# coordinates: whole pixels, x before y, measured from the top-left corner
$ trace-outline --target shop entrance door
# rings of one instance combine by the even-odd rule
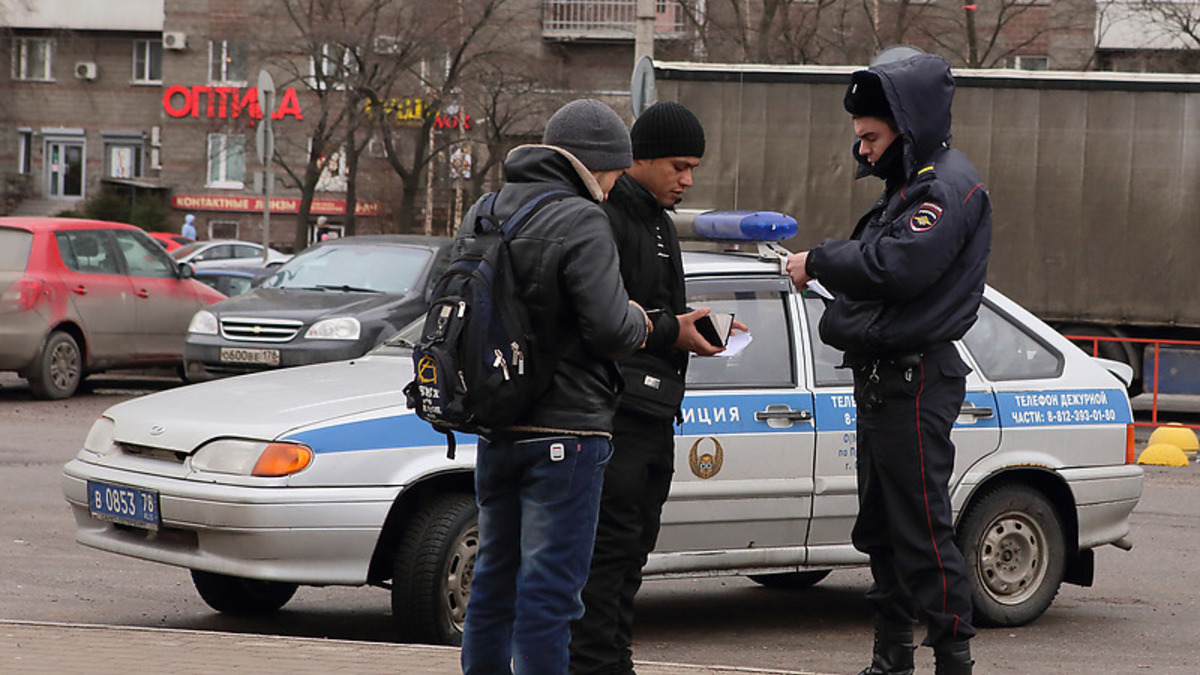
[[[50,198],[82,198],[84,194],[84,145],[80,142],[48,141],[46,148],[46,169],[47,173],[46,188],[46,196]]]

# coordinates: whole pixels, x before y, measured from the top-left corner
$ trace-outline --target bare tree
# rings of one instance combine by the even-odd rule
[[[1092,27],[1091,3],[1072,2],[1046,3],[1041,0],[1000,0],[1000,1],[949,7],[941,6],[931,7],[921,22],[914,24],[913,29],[942,52],[954,56],[952,60],[971,68],[986,68],[1003,67],[1015,56],[1036,45],[1044,51],[1043,45],[1053,34],[1074,31],[1086,31],[1090,34]]]

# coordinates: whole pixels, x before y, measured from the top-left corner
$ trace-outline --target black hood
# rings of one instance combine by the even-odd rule
[[[929,54],[919,54],[904,60],[873,66],[867,70],[879,78],[904,144],[904,174],[909,177],[921,166],[928,162],[936,150],[949,145],[951,134],[951,108],[955,87],[948,62],[942,57]]]

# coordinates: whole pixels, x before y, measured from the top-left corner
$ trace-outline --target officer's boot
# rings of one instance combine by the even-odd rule
[[[934,645],[935,663],[935,675],[972,675],[972,669],[974,662],[971,657],[970,644],[968,640],[959,641],[945,640]]]
[[[914,654],[915,648],[912,623],[903,624],[891,623],[880,617],[876,617],[873,653],[871,665],[859,673],[859,675],[914,675]]]

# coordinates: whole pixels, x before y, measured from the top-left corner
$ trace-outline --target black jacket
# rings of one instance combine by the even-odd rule
[[[820,322],[821,339],[854,358],[906,354],[962,337],[975,321],[984,288],[991,236],[990,200],[979,176],[965,155],[948,147],[954,85],[948,64],[941,57],[922,55],[871,68],[880,78],[899,129],[904,153],[888,176],[884,194],[860,220],[849,240],[826,242],[809,252],[806,269],[836,295]],[[858,154],[857,143],[854,152],[860,163],[859,178],[874,171]]]
[[[628,175],[621,175],[603,206],[609,218],[620,259],[620,272],[629,296],[650,312],[654,328],[642,350],[623,360],[621,365],[626,382],[626,393],[621,396],[621,408],[646,413],[647,409],[635,400],[640,379],[646,373],[675,382],[681,398],[689,353],[674,347],[679,333],[678,315],[687,311],[682,261],[678,237],[673,221],[652,193]],[[669,258],[669,265],[665,265],[659,256],[658,231],[663,236],[663,247]]]
[[[637,350],[645,340],[647,331],[643,312],[630,304],[618,273],[617,254],[605,213],[596,202],[603,198],[593,176],[568,153],[545,146],[523,146],[511,151],[504,164],[505,183],[494,202],[494,214],[503,221],[533,197],[550,189],[564,189],[579,195],[551,202],[535,213],[511,242],[513,269],[538,342],[534,359],[538,363],[557,362],[548,389],[511,430],[586,433],[610,433],[620,384],[615,361]],[[473,233],[477,203],[466,213],[456,253]]]

